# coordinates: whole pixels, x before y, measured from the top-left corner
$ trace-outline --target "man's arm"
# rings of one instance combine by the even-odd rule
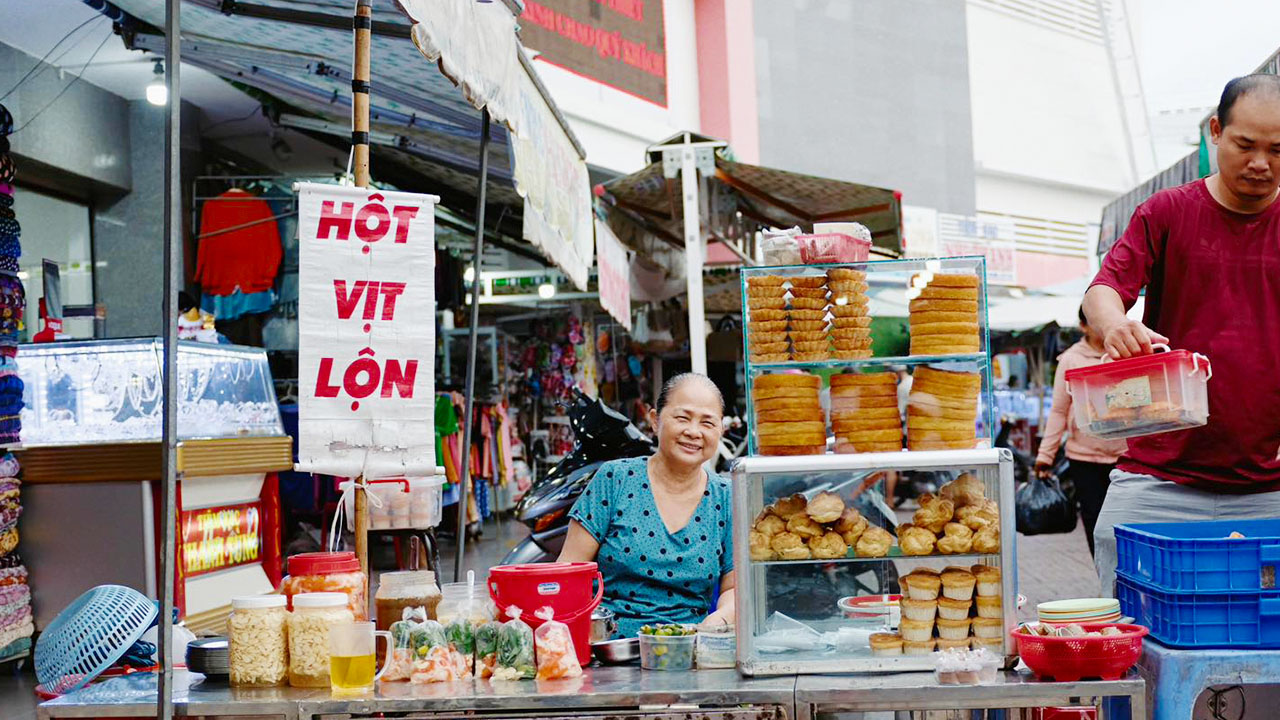
[[[1168,338],[1147,328],[1140,322],[1128,318],[1125,312],[1124,303],[1119,293],[1108,285],[1096,284],[1089,288],[1084,298],[1083,308],[1091,326],[1098,329],[1104,340],[1104,347],[1113,359],[1122,359],[1152,353],[1152,343],[1169,343]]]

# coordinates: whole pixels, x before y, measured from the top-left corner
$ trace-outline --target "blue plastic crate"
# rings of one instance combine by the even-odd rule
[[[1170,592],[1146,585],[1123,573],[1118,573],[1116,588],[1122,614],[1133,617],[1136,624],[1148,626],[1151,637],[1168,646],[1180,648],[1222,648],[1251,649],[1280,648],[1280,591],[1200,592]]]
[[[1124,524],[1115,526],[1117,549],[1117,569],[1144,584],[1169,591],[1250,591],[1276,589],[1276,566],[1280,564],[1280,519]],[[1243,534],[1243,538],[1227,539],[1232,532]]]

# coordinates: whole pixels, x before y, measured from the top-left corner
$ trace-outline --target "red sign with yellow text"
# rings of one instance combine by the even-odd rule
[[[519,20],[521,38],[525,46],[540,52],[539,59],[593,79],[662,106],[667,107],[667,75],[665,45],[664,0],[525,0],[525,9]]]
[[[260,562],[262,557],[261,502],[256,502],[191,510],[183,510],[180,514],[180,551],[184,576],[189,578],[230,568]]]

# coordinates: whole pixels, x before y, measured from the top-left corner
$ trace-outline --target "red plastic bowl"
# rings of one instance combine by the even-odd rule
[[[1051,678],[1058,681],[1071,682],[1086,678],[1099,677],[1104,680],[1117,680],[1136,664],[1142,655],[1143,639],[1148,633],[1148,628],[1138,625],[1107,623],[1087,623],[1080,626],[1087,631],[1099,631],[1108,627],[1115,627],[1124,633],[1118,636],[1046,637],[1015,630],[1010,633],[1017,644],[1019,654],[1030,670],[1040,679]]]

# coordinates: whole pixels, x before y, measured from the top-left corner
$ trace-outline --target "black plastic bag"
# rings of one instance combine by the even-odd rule
[[[1026,484],[1017,490],[1015,499],[1017,531],[1025,535],[1068,533],[1074,531],[1077,521],[1077,512],[1074,504],[1061,489],[1058,478],[1054,475],[1047,479],[1042,479],[1033,473]]]

